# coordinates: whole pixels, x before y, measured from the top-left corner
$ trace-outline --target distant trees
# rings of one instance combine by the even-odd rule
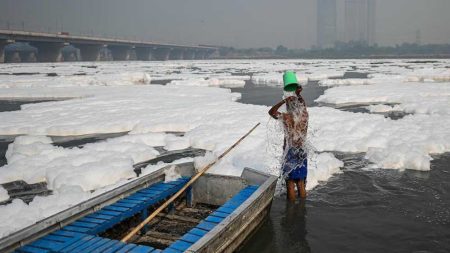
[[[290,50],[286,47],[282,45],[280,45],[276,48],[275,53],[278,55],[286,55],[289,51]]]
[[[221,58],[369,58],[384,57],[388,58],[411,57],[441,57],[450,58],[450,44],[435,44],[421,45],[413,43],[405,43],[393,46],[380,46],[376,44],[370,45],[363,41],[335,42],[335,43],[333,48],[323,48],[313,47],[310,49],[290,49],[282,45],[278,46],[274,49],[268,47],[258,48],[237,49],[232,47],[226,47],[219,49],[219,54]]]

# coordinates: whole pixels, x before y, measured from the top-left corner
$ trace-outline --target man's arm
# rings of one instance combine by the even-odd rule
[[[287,98],[281,101],[275,105],[269,110],[269,114],[275,119],[279,119],[279,117],[283,114],[279,112],[278,113],[279,108],[285,103],[288,101],[292,101],[296,99],[296,97],[292,96],[291,97],[287,97]]]
[[[280,111],[279,113],[278,111],[281,106],[285,103],[285,100],[283,100],[273,106],[269,111],[269,115],[275,119],[278,119],[281,115]]]

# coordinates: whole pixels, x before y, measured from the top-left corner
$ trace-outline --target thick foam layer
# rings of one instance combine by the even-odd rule
[[[237,96],[226,89],[203,86],[219,85],[209,80],[217,79],[241,85],[254,72],[253,80],[273,78],[275,85],[281,85],[281,73],[285,70],[296,70],[301,80],[317,80],[337,76],[354,69],[370,73],[371,80],[366,83],[351,82],[352,86],[331,88],[318,100],[339,105],[360,103],[364,104],[387,103],[395,105],[373,107],[370,111],[400,110],[414,114],[395,121],[373,114],[347,112],[325,107],[310,108],[309,139],[316,152],[309,157],[308,189],[312,188],[341,170],[342,163],[331,154],[323,151],[364,152],[374,167],[404,169],[430,170],[430,154],[450,151],[449,114],[449,83],[424,80],[411,82],[410,76],[417,70],[426,67],[426,64],[413,64],[400,60],[382,64],[367,60],[336,61],[332,60],[308,61],[255,61],[151,62],[116,63],[32,64],[5,65],[0,69],[0,73],[35,72],[40,74],[30,76],[0,75],[0,93],[2,98],[74,98],[66,101],[24,105],[20,111],[0,113],[0,135],[17,134],[27,135],[16,139],[7,152],[8,164],[0,168],[0,182],[22,179],[31,182],[46,181],[55,194],[45,197],[38,197],[28,205],[19,200],[0,208],[0,235],[6,235],[45,217],[125,182],[126,178],[133,177],[132,164],[154,157],[159,153],[152,147],[163,146],[169,150],[183,149],[189,146],[209,150],[207,157],[196,161],[199,167],[218,156],[259,121],[262,125],[226,157],[215,165],[209,173],[239,176],[245,166],[278,175],[281,159],[283,134],[280,127],[271,127],[272,123],[267,113],[269,107],[235,103]],[[128,135],[78,148],[67,149],[54,146],[46,135],[63,136],[130,131]],[[439,61],[426,75],[442,77],[448,61]],[[161,79],[182,80],[169,86],[148,85],[150,78],[154,80]],[[165,131],[185,132],[183,138],[155,132]],[[143,173],[149,173],[165,164],[156,164],[143,169]],[[46,76],[48,72],[55,72],[57,77]]]

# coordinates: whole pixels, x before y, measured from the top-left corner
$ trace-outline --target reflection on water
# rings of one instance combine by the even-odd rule
[[[305,207],[297,203],[293,209],[283,198],[275,198],[268,221],[253,236],[240,252],[404,252],[450,252],[450,192],[450,153],[435,156],[431,164],[431,170],[426,172],[409,170],[404,171],[380,169],[372,170],[365,169],[367,164],[363,158],[363,154],[341,154],[335,154],[345,163],[343,173],[336,175],[325,184],[317,187],[310,192]]]
[[[46,102],[57,101],[59,100],[51,99],[36,99],[34,100],[0,100],[0,112],[12,111],[16,111],[21,109],[21,105],[33,103],[39,103]]]
[[[336,106],[330,105],[331,106],[343,111],[347,111],[357,113],[371,113],[369,109],[368,108],[369,105],[382,105],[393,106],[396,104],[392,103],[374,103],[370,104],[356,104]],[[406,113],[402,111],[388,111],[386,112],[374,112],[371,114],[378,114],[382,115],[386,118],[391,118],[389,119],[396,120],[401,119],[410,113]]]
[[[282,197],[275,197],[272,204],[270,217],[261,228],[255,233],[250,241],[244,245],[240,252],[281,252],[312,252],[307,239],[307,228],[306,224],[307,218],[307,209],[304,201],[298,201],[294,203],[287,201]],[[259,238],[256,240],[253,238]]]
[[[242,88],[232,88],[231,91],[241,93],[241,98],[238,102],[246,104],[252,104],[261,105],[272,106],[277,103],[282,99],[283,94],[283,90],[281,86],[277,87],[255,85],[251,80],[247,80],[246,85]],[[310,81],[308,84],[303,86],[302,95],[306,102],[307,106],[316,106],[317,104],[314,100],[324,93],[326,87],[319,86],[317,81]]]

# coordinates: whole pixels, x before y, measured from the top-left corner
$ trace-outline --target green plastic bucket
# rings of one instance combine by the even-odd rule
[[[297,80],[296,73],[292,71],[286,71],[283,76],[284,90],[288,92],[292,92],[296,90],[298,86],[298,82]]]

